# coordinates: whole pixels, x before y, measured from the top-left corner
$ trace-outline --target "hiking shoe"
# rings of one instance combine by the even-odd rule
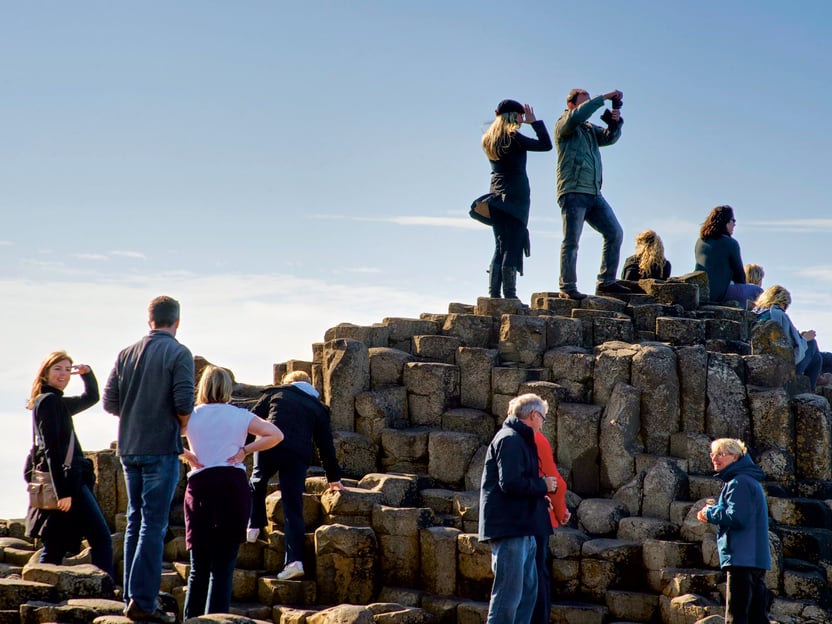
[[[562,289],[559,294],[560,298],[565,298],[573,300],[580,300],[584,299],[588,296],[574,289]]]
[[[134,621],[145,622],[149,622],[157,624],[175,624],[176,620],[176,616],[163,610],[157,606],[153,611],[146,611],[140,607],[132,599],[123,612],[125,616]]]
[[[246,535],[246,541],[249,543],[254,543],[257,541],[260,534],[260,528],[248,528]]]
[[[281,572],[276,576],[280,580],[288,580],[302,577],[304,574],[303,563],[298,561],[288,563]]]

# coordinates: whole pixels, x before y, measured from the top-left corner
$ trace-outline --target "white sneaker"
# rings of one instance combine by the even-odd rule
[[[247,528],[246,541],[249,543],[255,543],[258,538],[260,533],[260,529],[256,528]]]
[[[301,577],[304,575],[303,563],[299,561],[289,562],[285,567],[276,577],[280,580],[288,580]]]

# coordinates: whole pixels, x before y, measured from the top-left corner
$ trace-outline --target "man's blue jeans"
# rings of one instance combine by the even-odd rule
[[[584,221],[603,236],[602,258],[596,286],[615,282],[620,256],[620,249],[623,238],[623,231],[611,207],[601,195],[593,195],[585,193],[564,193],[558,200],[562,215],[563,237],[561,248],[561,258],[559,286],[562,291],[577,291],[577,255]]]
[[[121,457],[128,493],[127,524],[124,541],[124,601],[129,604],[131,598],[143,611],[150,612],[156,610],[156,600],[160,589],[164,539],[168,525],[171,502],[180,476],[180,463],[177,454],[163,455],[127,455]]]
[[[538,585],[536,563],[536,542],[534,536],[504,538],[490,541],[492,556],[492,568],[494,578],[487,619],[487,624],[529,624],[537,598]]]

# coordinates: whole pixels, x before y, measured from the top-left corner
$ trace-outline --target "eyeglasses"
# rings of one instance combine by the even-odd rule
[[[724,458],[728,456],[733,455],[732,453],[724,452],[719,452],[715,454],[710,454],[710,458],[713,460],[714,459],[719,459]]]
[[[546,418],[544,414],[537,410],[533,410],[533,413],[537,414],[537,415],[541,420],[541,422],[545,422],[546,420]]]

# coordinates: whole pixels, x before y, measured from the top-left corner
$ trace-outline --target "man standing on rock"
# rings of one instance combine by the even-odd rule
[[[127,525],[124,540],[124,614],[133,620],[173,624],[176,616],[163,610],[158,604],[164,543],[172,499],[180,476],[179,456],[183,451],[181,435],[194,408],[194,362],[190,351],[175,339],[180,320],[180,304],[172,297],[160,296],[151,301],[148,309],[150,333],[138,342],[120,352],[104,389],[103,404],[105,410],[119,417],[118,451],[123,467],[128,494]]]
[[[534,438],[533,418],[544,419],[548,409],[547,403],[536,394],[523,394],[509,402],[508,416],[488,447],[482,475],[479,512],[479,540],[490,543],[494,578],[487,620],[488,624],[530,624],[537,597],[536,544],[535,535],[551,535],[552,529],[549,519],[547,493],[557,490],[556,477],[539,477],[537,449]]]
[[[593,98],[584,89],[572,89],[567,96],[567,108],[556,123],[554,135],[558,157],[557,172],[557,199],[562,215],[563,238],[561,250],[559,288],[562,296],[572,299],[582,299],[586,296],[577,290],[577,256],[580,238],[585,221],[603,236],[602,261],[596,284],[596,295],[621,294],[631,292],[616,281],[623,231],[611,207],[601,194],[602,178],[602,165],[599,147],[614,144],[620,138],[623,121],[619,113],[624,94],[617,89]],[[605,100],[611,100],[613,109],[604,113],[601,118],[607,125],[606,129],[589,123],[589,119],[603,104]]]

